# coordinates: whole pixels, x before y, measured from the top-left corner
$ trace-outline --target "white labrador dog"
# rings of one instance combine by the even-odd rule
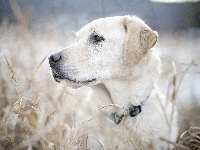
[[[157,32],[154,31],[140,19],[136,17],[126,16],[118,16],[114,17],[102,18],[88,24],[76,33],[76,42],[73,46],[68,47],[57,53],[53,54],[49,57],[49,61],[53,76],[56,81],[77,88],[77,87],[88,86],[92,88],[92,97],[91,101],[94,101],[97,108],[107,105],[111,106],[101,110],[106,114],[112,118],[114,123],[118,126],[122,124],[130,127],[132,134],[139,139],[141,146],[136,147],[136,149],[164,149],[169,146],[167,142],[165,142],[159,139],[163,137],[172,142],[176,142],[177,132],[177,115],[175,107],[162,95],[156,85],[158,79],[161,72],[161,62],[159,58],[151,48],[156,44],[158,36]],[[91,107],[95,107],[93,104]]]

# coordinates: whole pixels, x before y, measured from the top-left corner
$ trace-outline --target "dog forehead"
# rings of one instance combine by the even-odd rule
[[[123,26],[122,21],[123,21],[123,17],[121,16],[115,16],[117,17],[112,17],[102,18],[95,20],[90,23],[89,23],[83,27],[78,31],[76,32],[76,36],[79,37],[84,36],[91,33],[91,32],[96,31],[101,34],[101,33],[103,34],[110,33],[111,30],[118,29]]]

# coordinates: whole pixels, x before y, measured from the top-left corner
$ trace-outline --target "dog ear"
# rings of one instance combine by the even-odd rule
[[[140,19],[136,17],[125,16],[123,20],[123,23],[127,33],[126,34],[124,45],[124,56],[125,64],[129,67],[133,67],[139,63],[146,55],[151,48],[156,44],[158,37],[158,33],[152,30]]]

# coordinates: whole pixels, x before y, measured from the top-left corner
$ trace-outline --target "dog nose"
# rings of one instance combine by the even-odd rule
[[[53,54],[49,57],[49,61],[54,62],[59,62],[57,61],[61,60],[61,54],[59,53],[55,53],[57,54]]]

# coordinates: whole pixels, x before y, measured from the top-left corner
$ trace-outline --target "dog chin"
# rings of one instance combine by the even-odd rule
[[[100,83],[99,79],[98,81],[97,78],[89,80],[80,81],[68,79],[63,79],[54,77],[54,80],[59,83],[63,84],[72,88],[76,88],[75,89],[80,87],[83,86],[93,86],[98,84],[99,83]]]

